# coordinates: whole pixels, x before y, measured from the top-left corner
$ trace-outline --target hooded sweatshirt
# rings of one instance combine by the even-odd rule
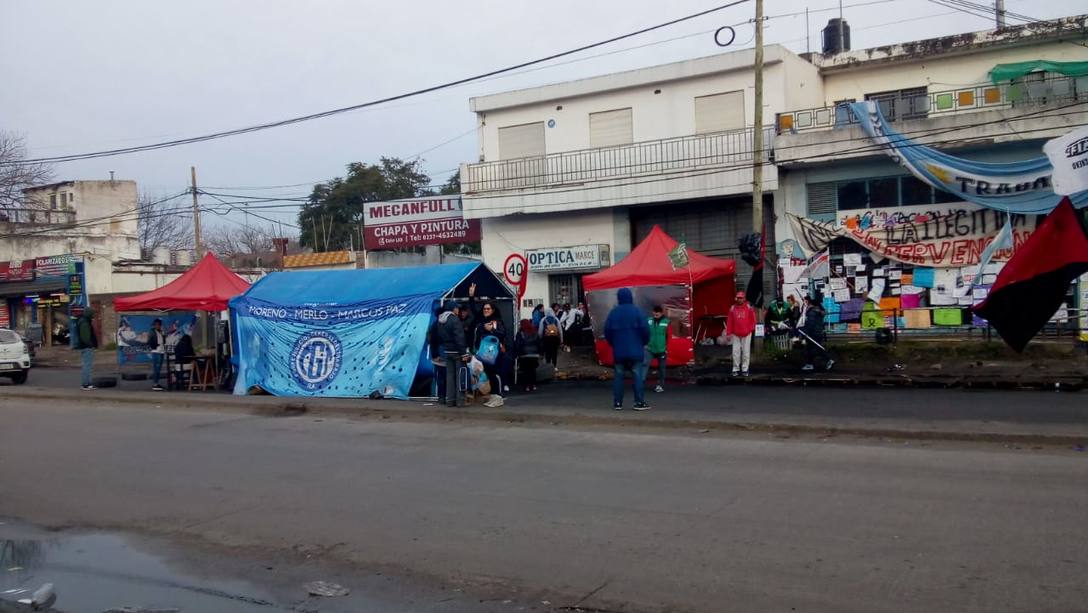
[[[741,304],[734,304],[731,309],[727,318],[726,334],[739,337],[746,337],[752,334],[755,330],[757,323],[757,318],[754,308],[746,301]]]
[[[548,324],[554,324],[559,332],[559,339],[562,343],[564,332],[563,328],[560,324],[560,320],[555,314],[554,310],[549,307],[544,309],[544,316],[541,320],[538,329],[539,336],[543,339],[555,337],[549,337],[545,334]]]
[[[617,293],[618,305],[611,310],[605,323],[604,334],[607,341],[612,347],[614,360],[618,363],[624,361],[642,362],[645,347],[649,341],[650,333],[646,316],[633,303],[633,296],[631,290],[627,288],[621,288]]]
[[[469,355],[464,328],[462,322],[450,309],[439,314],[436,324],[436,334],[440,351],[444,354]]]
[[[98,341],[93,326],[92,321],[95,311],[88,306],[78,320],[77,326],[78,340],[77,349],[94,349],[98,347]]]

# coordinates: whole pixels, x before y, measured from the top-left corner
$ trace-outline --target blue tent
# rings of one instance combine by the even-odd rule
[[[418,374],[428,374],[427,333],[435,317],[435,310],[441,300],[467,298],[469,284],[477,284],[476,296],[498,301],[507,318],[513,311],[513,294],[483,263],[466,263],[423,267],[271,273],[254,284],[247,292],[230,301],[233,342],[238,373],[234,394],[245,394],[255,387],[282,396],[367,397],[377,392],[383,397],[406,399]]]

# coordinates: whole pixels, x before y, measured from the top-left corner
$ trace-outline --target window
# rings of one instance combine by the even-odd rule
[[[72,193],[68,193],[68,202],[71,203],[74,199],[74,194]]]
[[[877,102],[884,117],[889,121],[908,119],[924,118],[928,115],[929,101],[927,87],[905,89],[867,94],[864,99]]]
[[[589,114],[590,147],[605,147],[633,143],[632,108],[620,109],[593,113]]]
[[[699,134],[741,129],[745,127],[743,91],[735,91],[718,94],[695,97],[695,132]]]
[[[902,206],[922,205],[931,204],[933,199],[933,188],[928,184],[920,180],[913,176],[900,177],[901,198],[900,202]]]
[[[851,210],[868,208],[868,198],[866,181],[862,180],[861,181],[839,182],[837,190],[838,202],[837,210]]]
[[[893,178],[871,179],[868,182],[869,200],[869,208],[875,208],[893,207],[900,205],[899,192],[899,177],[891,177]]]
[[[537,157],[545,155],[544,122],[537,122],[499,128],[499,153],[500,159],[505,160],[529,157]]]
[[[888,208],[900,206],[921,206],[933,204],[952,203],[962,201],[955,194],[934,188],[911,175],[894,177],[884,177],[808,184],[806,188],[808,196],[808,216],[813,219],[828,219],[833,217],[834,212],[875,208]]]
[[[49,199],[50,203],[50,209],[55,210],[57,209],[57,194],[51,194]]]

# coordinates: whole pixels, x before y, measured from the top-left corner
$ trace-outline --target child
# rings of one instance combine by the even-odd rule
[[[664,315],[662,306],[654,305],[652,312],[652,316],[648,321],[650,332],[650,338],[647,349],[650,359],[645,367],[649,368],[655,359],[658,364],[659,382],[653,390],[658,393],[663,392],[666,375],[667,353],[667,348],[669,332],[669,320]]]

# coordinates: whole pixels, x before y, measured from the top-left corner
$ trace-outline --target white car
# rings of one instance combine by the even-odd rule
[[[0,377],[10,378],[14,384],[22,384],[26,382],[31,363],[28,349],[21,336],[9,329],[0,329]]]

